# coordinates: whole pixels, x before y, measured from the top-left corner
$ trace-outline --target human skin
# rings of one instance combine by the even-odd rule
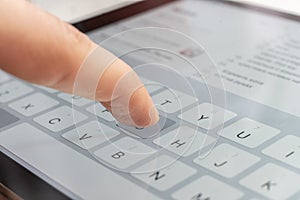
[[[97,48],[101,48],[101,54],[106,55],[112,55],[110,53],[93,42],[85,35],[72,26],[62,21],[58,18],[41,10],[30,3],[23,0],[0,0],[0,11],[1,15],[0,22],[0,68],[3,70],[29,82],[53,88],[68,93],[72,93],[73,91],[77,73],[87,56]],[[128,125],[144,127],[155,124],[159,118],[158,113],[144,85],[133,91],[128,91],[124,95],[129,95],[129,116],[130,120],[121,121]],[[113,110],[112,106],[113,92],[119,80],[127,74],[132,74],[136,75],[128,65],[117,57],[114,62],[109,65],[102,74],[97,85],[94,100],[101,102],[108,110]],[[76,95],[92,98],[85,94],[84,91],[76,90]],[[117,113],[112,114],[118,119],[119,117]],[[141,84],[139,81],[131,84]],[[101,66],[101,60],[98,65]]]

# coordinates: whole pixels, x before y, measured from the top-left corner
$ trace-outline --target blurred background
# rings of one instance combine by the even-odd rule
[[[282,12],[288,13],[300,16],[300,1],[298,0],[230,0],[236,2],[241,2],[250,4],[264,7],[281,11]]]
[[[125,0],[27,0],[33,3],[64,20],[70,23],[74,23],[95,16],[111,11],[136,2],[141,0],[129,0],[131,1]]]
[[[70,23],[74,23],[91,17],[96,16],[127,5],[140,1],[138,0],[85,0],[28,0],[51,13]],[[240,2],[244,2],[248,4],[261,6],[281,11],[282,12],[289,13],[300,16],[300,0],[228,0],[231,1]]]

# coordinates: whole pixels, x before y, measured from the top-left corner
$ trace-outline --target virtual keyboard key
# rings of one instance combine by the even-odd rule
[[[158,145],[180,156],[188,156],[200,150],[213,143],[215,139],[195,129],[186,126],[182,126],[172,131],[158,138],[156,138],[153,142]]]
[[[300,169],[300,137],[299,137],[292,135],[288,135],[283,138],[277,141],[268,147],[263,150],[262,152],[267,155],[299,169]]]
[[[207,156],[203,158],[199,157],[194,160],[195,163],[227,178],[231,178],[239,174],[256,163],[260,160],[260,158],[240,149],[225,143],[214,148]]]
[[[164,117],[160,116],[159,122],[152,126],[144,128],[142,127],[137,127],[127,126],[120,123],[118,124],[116,124],[116,126],[122,129],[122,130],[130,135],[140,138],[150,138],[160,134],[161,132],[162,131],[170,127],[175,124],[175,121],[169,119]]]
[[[243,195],[243,193],[235,188],[209,176],[204,176],[182,188],[177,191],[172,195],[174,199],[181,200],[221,200],[228,199],[233,200],[240,199]]]
[[[33,91],[34,90],[23,83],[18,81],[13,81],[11,82],[5,83],[2,85],[0,85],[0,103],[5,103],[27,94]]]
[[[106,162],[119,169],[125,169],[142,160],[154,154],[155,150],[148,146],[134,139],[127,137],[125,137],[100,149],[94,152],[95,155]]]
[[[179,91],[174,90],[168,91],[170,90],[165,90],[161,92],[160,92],[152,97],[154,103],[158,109],[164,112],[169,113],[173,113],[178,111],[198,101],[198,99],[196,98]]]
[[[271,163],[269,163],[260,168],[251,174],[247,176],[240,181],[240,184],[254,191],[271,199],[287,199],[300,190],[299,183],[300,175],[288,170],[284,168]]]
[[[92,102],[94,102],[90,100],[79,96],[63,93],[58,94],[58,97],[70,103],[71,104],[73,104],[77,106],[84,106]]]
[[[54,132],[58,132],[67,128],[86,119],[87,117],[79,112],[71,108],[66,106],[62,106],[45,114],[35,118],[34,121]]]
[[[119,132],[103,124],[101,124],[97,121],[91,121],[66,133],[63,134],[62,137],[84,149],[89,149],[94,147],[97,145],[101,144],[118,135],[119,135]]]
[[[59,104],[59,102],[43,94],[39,93],[35,93],[35,94],[30,95],[23,98],[8,105],[11,107],[11,108],[25,116],[31,116],[51,108]]]
[[[181,182],[196,173],[195,169],[177,160],[175,163],[175,159],[166,155],[162,155],[158,157],[135,170],[131,175],[140,180],[160,191],[166,190]]]
[[[245,146],[250,148],[254,148],[265,142],[280,133],[280,130],[274,128],[267,125],[248,118],[244,118],[230,125],[224,129],[219,133],[221,136],[231,140]]]
[[[227,121],[235,117],[237,115],[231,111],[227,110],[224,109],[218,106],[208,103],[204,103],[197,106],[199,107],[194,107],[187,111],[179,115],[178,117],[184,120],[202,128],[209,130],[214,128],[225,123]]]

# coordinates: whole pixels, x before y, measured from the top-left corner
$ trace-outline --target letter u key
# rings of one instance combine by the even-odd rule
[[[238,132],[237,137],[241,139],[245,139],[251,135],[250,133],[249,133],[245,135],[245,131],[243,131],[239,133]]]

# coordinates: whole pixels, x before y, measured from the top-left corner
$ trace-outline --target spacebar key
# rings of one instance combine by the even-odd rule
[[[42,173],[56,182],[83,199],[159,199],[157,197],[131,182],[106,168],[100,164],[88,158],[60,142],[38,129],[28,124],[24,123],[2,132],[0,132],[0,149],[8,151],[25,161],[34,168],[38,169]]]

